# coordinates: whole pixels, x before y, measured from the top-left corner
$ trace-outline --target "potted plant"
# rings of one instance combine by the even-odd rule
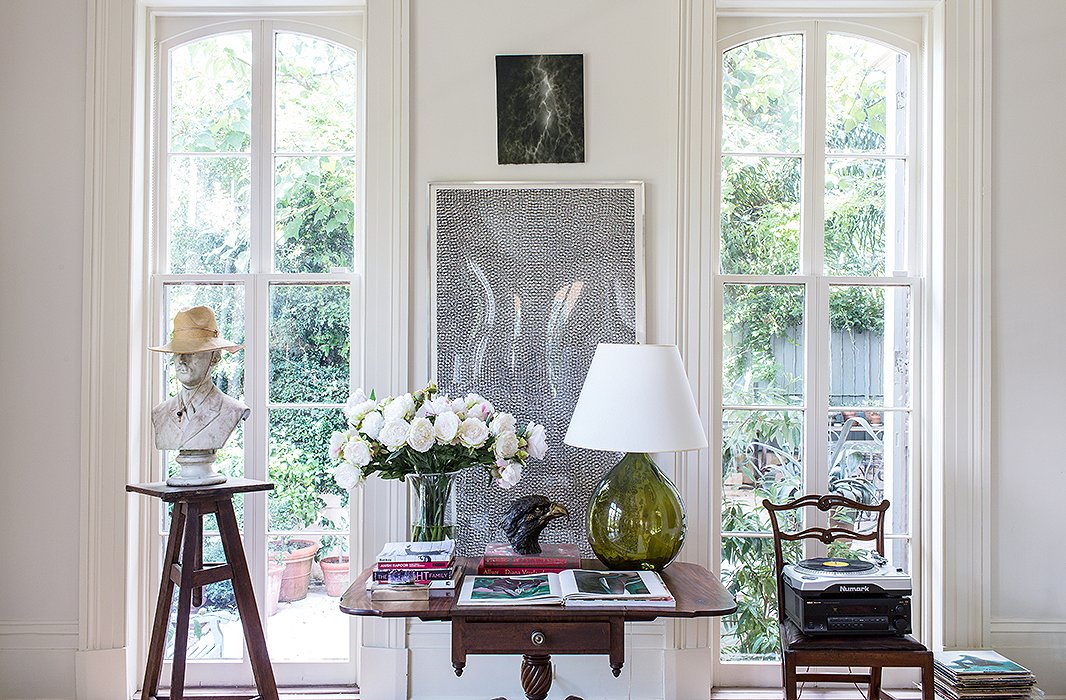
[[[268,559],[267,568],[267,615],[272,616],[277,612],[280,599],[281,588],[284,572],[286,568],[284,559],[280,552],[276,552]]]
[[[314,557],[319,548],[319,543],[314,540],[291,536],[287,536],[275,540],[270,543],[270,549],[272,554],[280,558],[284,565],[280,586],[279,601],[288,602],[304,599],[307,595]]]
[[[318,562],[321,569],[325,591],[328,596],[335,597],[341,596],[348,587],[350,580],[350,562],[347,553],[347,537],[330,535],[322,538],[322,546],[319,552]]]

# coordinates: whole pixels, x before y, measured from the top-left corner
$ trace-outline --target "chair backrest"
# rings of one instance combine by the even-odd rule
[[[856,541],[873,541],[878,554],[884,557],[885,515],[890,503],[886,499],[875,505],[867,505],[835,494],[825,495],[810,494],[780,505],[774,504],[768,499],[762,500],[762,505],[768,512],[773,534],[777,596],[779,621],[784,621],[785,617],[782,592],[784,562],[782,548],[782,543],[787,541],[818,540],[828,545],[837,540],[844,539]],[[846,508],[876,513],[876,524],[873,531],[863,534],[841,527],[810,527],[794,532],[783,532],[777,514],[789,511],[801,511],[807,508],[814,508],[825,513],[834,508]]]

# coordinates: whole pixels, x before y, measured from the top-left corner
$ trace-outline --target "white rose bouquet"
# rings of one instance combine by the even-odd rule
[[[332,434],[329,450],[330,457],[338,462],[333,476],[343,489],[360,486],[369,475],[377,473],[380,478],[405,480],[409,476],[451,473],[467,467],[482,466],[495,484],[507,490],[519,482],[527,458],[542,459],[548,448],[544,426],[532,422],[520,427],[514,415],[496,410],[488,399],[472,393],[461,399],[454,399],[439,393],[435,382],[422,390],[377,401],[360,390],[350,398],[344,410],[349,428]]]

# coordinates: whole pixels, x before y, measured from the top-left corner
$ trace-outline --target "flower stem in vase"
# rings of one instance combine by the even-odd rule
[[[438,541],[446,539],[454,539],[455,519],[454,493],[456,472],[411,475],[409,478],[415,493],[415,507],[412,528],[412,541]]]

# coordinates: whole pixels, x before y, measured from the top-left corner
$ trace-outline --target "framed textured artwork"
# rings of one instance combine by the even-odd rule
[[[435,183],[430,185],[431,217],[432,369],[442,391],[454,396],[474,392],[494,398],[496,408],[516,414],[520,425],[531,419],[546,425],[550,450],[543,461],[529,460],[520,482],[508,492],[489,486],[480,470],[467,470],[459,482],[457,540],[461,555],[482,553],[485,543],[504,540],[499,524],[513,498],[536,493],[565,505],[572,516],[555,520],[543,533],[541,542],[577,542],[589,556],[584,519],[591,492],[619,456],[565,446],[562,440],[598,343],[642,343],[644,327],[643,182],[602,182],[598,183]]]
[[[497,131],[499,164],[565,163],[584,163],[584,87],[583,54],[564,54],[560,55],[496,55]]]

